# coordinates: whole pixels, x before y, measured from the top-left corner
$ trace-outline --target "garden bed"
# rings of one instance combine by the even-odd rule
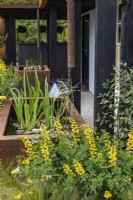
[[[28,74],[28,76],[30,84],[34,86],[35,84],[35,70],[24,70],[24,68],[26,66],[22,65],[20,66],[15,68],[15,70],[20,76],[22,78],[18,86],[16,87],[19,89],[23,89],[23,77],[24,71]],[[41,85],[41,89],[44,89],[45,78],[47,77],[47,80],[49,83],[50,79],[50,71],[47,65],[43,65],[43,69],[39,70],[37,70],[38,79],[39,79]]]
[[[12,105],[10,101],[6,101],[8,102],[5,102],[4,106],[0,111],[0,158],[2,161],[6,161],[11,160],[9,161],[14,161],[16,160],[16,156],[22,153],[22,150],[23,146],[21,140],[19,140],[19,137],[21,137],[24,135],[15,135],[15,134],[10,135],[6,135],[6,132],[10,116],[11,115]],[[75,120],[79,126],[83,124],[85,124],[85,122],[71,101],[70,99],[67,107],[67,111],[70,116],[72,116],[74,115]],[[26,134],[26,136],[30,139],[34,138],[35,136],[35,134]]]

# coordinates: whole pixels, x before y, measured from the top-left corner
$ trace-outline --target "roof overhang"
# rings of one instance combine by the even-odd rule
[[[45,7],[48,1],[49,0],[38,0],[36,4],[0,4],[0,9],[29,9],[44,8]]]
[[[44,8],[47,3],[48,0],[38,0],[38,4],[39,8]]]

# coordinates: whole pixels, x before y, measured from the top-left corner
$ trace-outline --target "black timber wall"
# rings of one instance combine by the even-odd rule
[[[18,46],[18,64],[21,65],[25,65],[25,60],[27,59],[31,59],[31,58],[35,60],[37,60],[37,44],[35,43],[20,43]],[[41,44],[40,52],[41,54],[41,59],[42,63],[40,63],[46,65],[47,63],[47,45],[45,44]]]
[[[67,44],[65,43],[57,43],[57,50],[56,55],[57,57],[55,65],[56,67],[56,74],[57,78],[63,77],[67,77]],[[29,59],[32,58],[37,60],[37,50],[36,43],[20,43],[18,49],[18,61],[19,65],[24,65],[25,63],[25,59]],[[48,50],[47,45],[48,44],[44,43],[42,44],[41,45],[41,56],[42,64],[47,65],[48,65]],[[51,68],[50,66],[47,67]]]
[[[113,71],[113,66],[115,65],[115,61],[116,41],[116,11],[117,5],[116,0],[96,0],[96,39],[95,60],[95,81],[94,102],[94,120],[98,119],[97,118],[97,114],[100,113],[102,116],[102,108],[100,104],[100,100],[97,98],[99,94],[104,92],[104,90],[102,84],[106,79],[110,79],[112,77],[110,76]],[[96,125],[100,130],[99,124],[95,123],[95,127]],[[109,126],[108,125],[105,127],[108,131],[109,130]]]
[[[122,8],[121,13],[122,11],[121,18],[121,59],[123,63],[126,62],[128,66],[132,66],[133,68],[133,1],[131,0],[122,0]]]

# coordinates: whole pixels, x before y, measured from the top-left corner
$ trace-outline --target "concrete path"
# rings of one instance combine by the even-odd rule
[[[94,117],[94,95],[91,93],[87,91],[83,92],[82,90],[81,95],[81,115],[84,119],[86,123],[92,126],[93,126],[94,122],[93,123]]]

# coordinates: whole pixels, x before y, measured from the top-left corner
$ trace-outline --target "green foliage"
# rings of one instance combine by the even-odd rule
[[[16,27],[17,39],[17,43],[22,42],[36,42],[37,40],[37,20],[16,20]],[[42,42],[46,42],[47,40],[47,32],[43,32],[45,33],[40,33],[40,41]],[[17,31],[19,26],[20,26],[20,25],[27,28],[27,32],[21,33],[20,33]],[[46,20],[40,20],[40,25],[46,26],[47,22]]]
[[[67,104],[67,100],[65,98],[61,98],[57,97],[51,98],[49,96],[49,86],[47,82],[47,79],[45,79],[45,84],[44,93],[41,91],[42,102],[41,103],[43,111],[43,116],[46,121],[47,126],[50,128],[52,128],[52,121],[53,117],[59,118],[60,119],[63,115],[65,112]],[[61,94],[62,96],[62,93]]]
[[[0,66],[1,64],[0,69],[0,95],[5,95],[3,96],[9,97],[11,96],[11,92],[10,91],[13,87],[17,86],[20,80],[20,76],[15,72],[12,65],[11,65],[4,69],[3,67],[3,70],[1,66],[2,66],[1,62],[2,62],[0,59]]]
[[[4,1],[6,0],[1,0],[0,3],[1,4],[37,4],[37,1],[35,0],[8,0]]]
[[[0,175],[1,173],[0,180],[0,186],[1,196],[1,200],[5,199],[8,200],[18,199],[25,200],[65,200],[59,196],[58,191],[53,191],[51,197],[49,197],[45,191],[44,186],[43,188],[43,183],[33,183],[29,184],[28,181],[21,181],[20,183],[19,179],[15,178],[11,175],[12,167],[2,166],[1,164],[0,169]],[[72,193],[70,199],[66,199],[69,200],[82,200],[78,198],[78,191],[75,189]],[[9,166],[9,163],[8,164]]]
[[[17,55],[18,53],[18,44],[21,42],[37,42],[37,20],[16,20],[16,36],[17,44],[16,49],[17,47]],[[67,21],[65,20],[58,20],[57,23],[57,25],[61,25],[64,29],[62,33],[57,33],[57,41],[60,42],[66,42],[67,40]],[[40,42],[47,42],[47,31],[44,31],[46,32],[40,33]],[[17,30],[20,25],[25,27],[27,28],[27,32],[21,33],[20,34]],[[45,19],[41,19],[40,22],[40,26],[43,26],[47,27],[47,21]]]
[[[22,42],[36,42],[37,40],[37,20],[16,20],[16,27],[17,39],[17,43]],[[57,33],[57,41],[60,42],[66,42],[67,40],[67,21],[65,20],[58,20],[57,23],[57,27],[58,25],[63,27],[64,28],[62,33]],[[42,33],[40,33],[40,41],[43,42],[47,42],[47,31],[46,31]],[[17,30],[20,25],[27,28],[27,32],[23,33],[19,33]],[[44,18],[43,21],[41,18],[40,22],[40,26],[44,26],[47,27],[47,22]]]
[[[52,124],[51,125],[51,121],[53,117],[57,117],[60,118],[65,112],[67,104],[66,100],[62,98],[61,102],[60,99],[56,98],[50,98],[49,95],[49,86],[47,81],[47,77],[45,80],[45,84],[44,93],[42,92],[40,88],[40,84],[37,73],[37,70],[35,70],[35,87],[34,87],[30,84],[28,76],[26,72],[24,70],[23,81],[23,90],[19,90],[15,88],[11,90],[12,95],[13,99],[13,103],[14,109],[16,113],[17,119],[21,127],[25,130],[29,131],[31,130],[39,124],[41,119],[45,119],[47,127],[51,128]]]
[[[57,23],[57,25],[63,27],[64,28],[62,32],[61,33],[57,33],[57,41],[60,42],[67,42],[67,21],[65,20],[58,20]]]
[[[104,84],[103,82],[103,87],[105,91],[105,92],[99,95],[100,102],[102,109],[102,116],[98,115],[98,119],[97,122],[99,122],[101,126],[106,125],[104,126],[109,125],[110,128],[114,130],[115,126],[118,128],[117,132],[114,134],[118,134],[120,138],[124,138],[127,137],[127,133],[130,128],[133,128],[133,102],[132,104],[133,96],[133,67],[127,67],[126,65],[122,65],[119,71],[115,67],[114,70],[115,70],[113,74],[112,75],[112,79],[110,80],[106,80]],[[115,75],[119,73],[119,78]],[[120,86],[120,90],[118,88],[118,83]],[[117,109],[117,117],[115,112]],[[118,89],[121,93],[119,95]],[[117,94],[115,92],[116,90]]]
[[[28,76],[25,71],[24,73],[23,80],[23,86],[24,90],[19,91],[18,89],[13,89],[11,90],[13,98],[13,103],[14,109],[16,113],[18,121],[20,125],[24,130],[28,130],[28,131],[33,129],[39,121],[39,120],[41,117],[41,104],[39,104],[40,88],[40,83],[38,79],[37,73],[35,70],[35,87],[31,86],[29,82]],[[26,98],[29,97],[28,99]]]
[[[0,36],[0,48],[2,48],[5,43],[7,39],[8,35],[6,33],[6,36]]]
[[[133,156],[131,147],[132,145],[132,138],[129,139],[127,144],[123,142],[119,139],[110,138],[108,134],[104,133],[100,136],[95,133],[96,132],[86,125],[79,128],[78,129],[74,128],[75,122],[71,123],[71,130],[64,130],[64,133],[59,134],[57,130],[53,139],[48,131],[45,126],[42,129],[41,135],[31,141],[26,138],[22,138],[26,149],[26,157],[20,158],[18,162],[20,173],[15,175],[20,178],[20,180],[29,178],[34,182],[43,183],[44,189],[50,199],[53,193],[53,191],[57,191],[59,197],[68,200],[73,192],[75,188],[77,188],[78,194],[78,198],[84,200],[103,200],[106,192],[108,192],[112,200],[128,200],[127,195],[127,191],[131,190],[133,183],[133,176],[132,172],[133,168]],[[132,137],[133,132],[129,133]]]

